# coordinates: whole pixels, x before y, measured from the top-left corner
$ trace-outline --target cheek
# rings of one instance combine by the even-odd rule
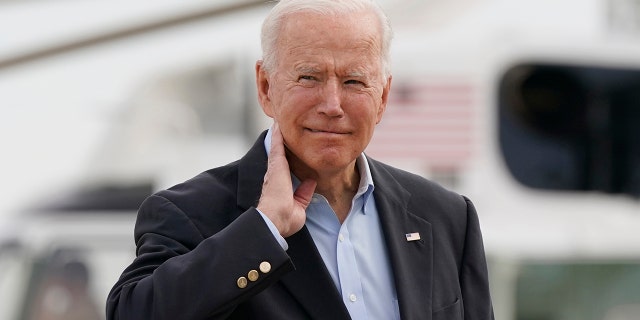
[[[368,124],[375,125],[380,119],[382,115],[381,103],[381,99],[376,99],[370,95],[360,95],[355,97],[349,101],[349,105],[357,106],[357,110],[354,115],[356,117],[357,121],[363,124]]]
[[[312,110],[317,103],[318,98],[317,90],[306,88],[298,88],[293,88],[285,93],[279,101],[276,113],[278,118],[291,120],[299,117],[305,113]]]
[[[378,124],[381,120],[385,110],[385,106],[383,100],[381,96],[374,96],[376,97],[372,97],[371,101],[372,109],[372,116],[374,124]]]

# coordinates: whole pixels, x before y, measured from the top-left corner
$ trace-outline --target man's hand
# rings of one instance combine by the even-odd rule
[[[272,128],[271,147],[268,160],[268,167],[264,179],[261,196],[257,208],[273,222],[282,236],[287,237],[299,231],[304,225],[306,218],[305,211],[310,202],[316,186],[316,181],[312,180],[306,180],[301,183],[294,193],[292,188],[292,184],[290,170],[285,154],[285,149],[282,135],[276,122]]]

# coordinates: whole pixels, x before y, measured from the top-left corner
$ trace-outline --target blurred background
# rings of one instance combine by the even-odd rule
[[[617,320],[640,318],[640,0],[381,0],[396,30],[392,51],[393,86],[387,112],[366,152],[371,156],[430,178],[471,198],[478,208],[488,257],[496,320]],[[247,0],[156,1],[0,0],[0,195],[0,319],[104,319],[105,295],[134,256],[133,227],[137,207],[148,194],[240,157],[269,122],[262,114],[256,101],[253,67],[259,56],[259,25],[273,3]]]

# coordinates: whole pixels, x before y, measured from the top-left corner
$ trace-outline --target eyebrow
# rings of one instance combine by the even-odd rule
[[[294,70],[299,73],[308,74],[317,74],[322,72],[322,71],[319,67],[315,66],[306,65],[297,66]],[[368,72],[358,69],[350,71],[345,74],[346,77],[361,78],[365,78],[368,76]]]
[[[310,66],[302,66],[295,68],[295,70],[300,73],[320,73],[320,69],[316,67]]]
[[[358,71],[352,71],[347,74],[348,77],[354,77],[358,78],[365,77],[366,74],[364,72]]]

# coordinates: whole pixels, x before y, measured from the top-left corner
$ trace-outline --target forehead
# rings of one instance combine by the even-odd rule
[[[360,60],[377,59],[381,58],[381,30],[376,16],[372,13],[360,13],[336,15],[324,15],[308,12],[298,12],[286,16],[280,31],[277,49],[283,59],[304,56],[310,57],[327,55],[344,57],[353,56],[360,56]]]

